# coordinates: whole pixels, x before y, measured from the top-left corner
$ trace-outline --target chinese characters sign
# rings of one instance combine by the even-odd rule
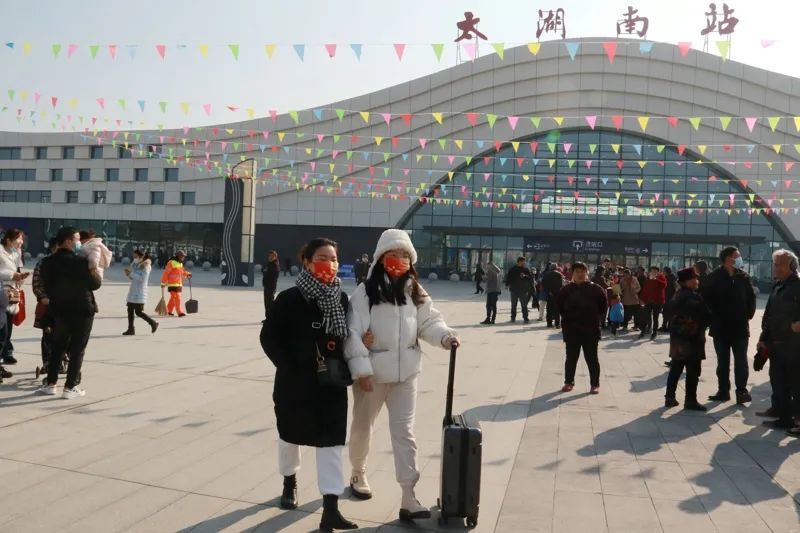
[[[717,7],[715,3],[709,3],[709,11],[705,13],[706,19],[706,27],[700,32],[701,36],[705,36],[716,31],[721,35],[729,35],[733,33],[740,19],[732,16],[734,9],[729,8],[727,3],[723,3],[722,19],[718,20],[719,13],[717,11]]]
[[[537,40],[541,38],[542,34],[549,34],[560,35],[562,39],[566,37],[565,14],[563,7],[555,10],[551,10],[545,15],[543,10],[538,10],[539,18],[537,26],[536,36]]]
[[[642,38],[646,37],[649,26],[649,18],[640,16],[638,15],[639,11],[632,6],[628,6],[628,11],[622,15],[622,19],[617,21],[616,28],[618,37],[623,34],[631,35],[635,33]]]
[[[473,34],[480,39],[487,40],[487,37],[476,28],[481,19],[479,17],[475,17],[473,13],[468,11],[464,13],[465,19],[456,23],[458,30],[462,33],[455,39],[455,43],[465,39],[470,41],[473,37]]]

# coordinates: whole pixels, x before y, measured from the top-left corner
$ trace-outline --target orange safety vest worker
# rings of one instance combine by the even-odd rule
[[[170,316],[173,316],[175,311],[181,317],[186,316],[182,309],[181,298],[183,279],[191,277],[191,273],[184,270],[183,263],[177,257],[183,257],[179,255],[168,261],[165,270],[162,275],[161,281],[162,293],[165,285],[170,293],[170,298],[167,307],[167,311]]]

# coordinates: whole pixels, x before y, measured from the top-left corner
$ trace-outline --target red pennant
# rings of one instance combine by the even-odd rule
[[[54,108],[57,106],[58,98],[56,97],[51,97],[51,98],[52,107]]]
[[[491,162],[492,158],[491,156],[484,156],[483,158],[484,164],[488,166]]]
[[[396,148],[399,144],[399,138],[395,136],[394,135],[391,139],[391,143],[393,148]]]
[[[613,65],[617,49],[617,42],[611,41],[613,42],[607,42],[603,43],[603,47],[606,53],[610,63]]]
[[[477,113],[471,112],[467,112],[466,115],[469,122],[473,127],[476,126],[477,122]]]
[[[531,142],[530,144],[530,148],[533,154],[535,155],[538,148],[538,142]]]
[[[618,131],[621,130],[623,122],[623,117],[618,115],[613,115],[612,118],[613,123]]]
[[[686,147],[686,145],[680,144],[677,148],[679,155],[683,155],[685,151]]]
[[[499,151],[501,148],[503,143],[501,143],[503,142],[498,140],[494,142],[494,144],[496,151]]]
[[[672,127],[676,127],[678,124],[678,118],[673,116],[671,116],[667,118],[667,120],[668,124]]]
[[[402,114],[401,117],[404,123],[408,126],[412,125],[411,124],[412,117],[411,114],[407,113],[406,114]]]
[[[624,161],[622,160],[618,160],[616,164],[618,168],[619,169],[621,170],[622,169],[624,165]]]
[[[523,166],[524,162],[524,158],[522,157],[517,157],[516,160],[518,167],[519,168],[521,168]]]
[[[351,137],[351,145],[357,143],[359,139],[359,136],[355,134],[352,134]]]

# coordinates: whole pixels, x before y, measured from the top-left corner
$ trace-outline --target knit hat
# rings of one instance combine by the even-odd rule
[[[694,268],[690,267],[682,269],[678,273],[678,281],[681,282],[689,281],[689,280],[697,278],[698,276]]]
[[[412,265],[417,262],[417,253],[407,232],[399,229],[387,229],[382,234],[377,244],[367,276],[369,278],[375,266],[385,253],[392,250],[400,249],[408,252],[410,256]]]

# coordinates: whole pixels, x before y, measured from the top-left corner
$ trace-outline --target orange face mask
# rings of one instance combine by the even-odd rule
[[[311,261],[309,271],[319,281],[326,284],[330,284],[336,278],[338,271],[338,262],[327,261],[323,260],[316,261]]]
[[[391,277],[400,277],[406,274],[410,269],[410,259],[406,258],[399,258],[392,256],[388,256],[384,258],[384,269]]]

